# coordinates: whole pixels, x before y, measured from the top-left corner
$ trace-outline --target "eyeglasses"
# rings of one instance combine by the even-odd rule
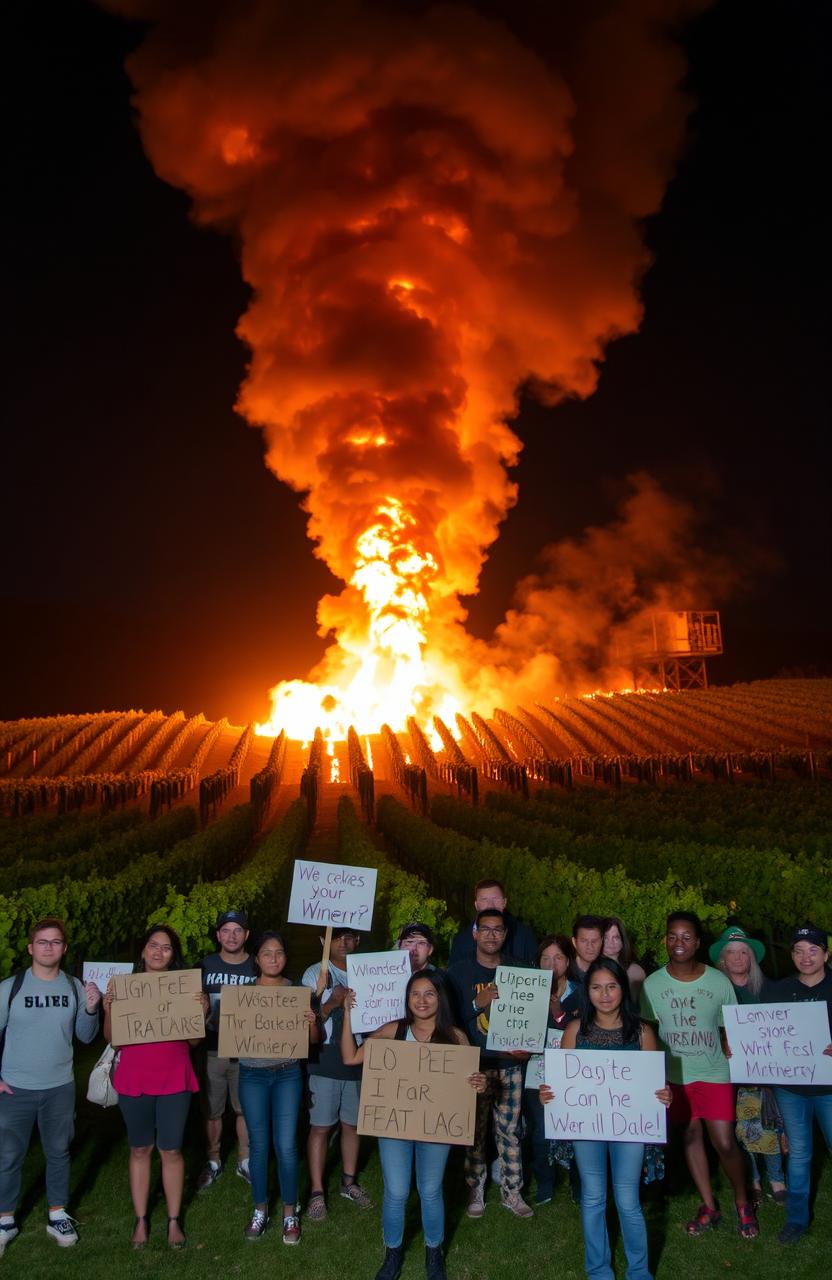
[[[485,936],[498,937],[505,935],[506,931],[505,927],[479,926],[477,932]]]
[[[51,947],[64,946],[65,944],[64,939],[38,939],[33,939],[33,945],[45,947]]]

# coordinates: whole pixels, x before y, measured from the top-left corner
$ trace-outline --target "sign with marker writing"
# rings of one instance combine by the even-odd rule
[[[301,859],[295,861],[288,915],[289,923],[349,928],[359,931],[371,928],[377,876],[376,869],[315,862]]]
[[[488,1011],[489,1027],[486,1049],[500,1051],[523,1050],[527,1052],[539,1052],[544,1049],[550,1001],[552,977],[552,971],[497,965],[494,982],[498,990],[498,998],[491,1002]]]
[[[347,954],[346,959],[349,986],[356,994],[356,1003],[351,1013],[351,1026],[354,1031],[366,1034],[405,1015],[405,991],[411,975],[410,955],[407,951],[392,950],[376,953]]]
[[[525,1087],[536,1089],[545,1082],[545,1053],[535,1054],[530,1057],[527,1064],[526,1073]],[[552,1028],[547,1030],[545,1048],[554,1049],[558,1047],[564,1031]]]
[[[781,1004],[723,1006],[725,1028],[731,1053],[729,1064],[732,1082],[760,1085],[795,1085],[832,1086],[832,1058],[822,1052],[832,1041],[826,1002],[821,1000]]]
[[[661,1144],[666,1142],[666,1108],[654,1095],[665,1086],[665,1057],[662,1051],[609,1051],[556,1049],[545,1051],[545,1082],[555,1094],[554,1101],[544,1105],[546,1138],[571,1141],[594,1140]]]
[[[116,962],[104,961],[100,962],[84,961],[83,966],[83,983],[94,982],[101,992],[105,995],[109,979],[114,976],[133,973],[133,964],[129,962]]]
[[[479,1049],[474,1047],[408,1042],[374,1038],[366,1041],[359,1107],[358,1134],[468,1146],[473,1144],[477,1095],[467,1078],[479,1070]]]
[[[309,1050],[309,1028],[303,1016],[310,1006],[311,991],[308,987],[287,985],[275,986],[254,984],[242,986],[223,985],[220,993],[218,1055],[222,1058],[270,1059],[293,1058],[307,1059]]]
[[[113,999],[110,1010],[113,1047],[135,1044],[174,1041],[201,1038],[205,1033],[203,1009],[201,1002],[201,970],[191,969],[114,976],[112,980]]]

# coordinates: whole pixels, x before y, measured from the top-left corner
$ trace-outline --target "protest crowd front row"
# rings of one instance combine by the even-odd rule
[[[384,1251],[375,1280],[397,1280],[403,1267],[406,1210],[415,1170],[429,1280],[445,1278],[445,1171],[452,1146],[463,1147],[468,1218],[483,1218],[489,1177],[499,1185],[500,1206],[520,1220],[551,1199],[560,1169],[580,1207],[587,1276],[613,1280],[606,1204],[609,1173],[630,1280],[651,1280],[640,1186],[663,1175],[665,1145],[678,1135],[699,1202],[685,1228],[691,1238],[712,1231],[723,1219],[710,1182],[710,1145],[732,1190],[735,1228],[745,1240],[756,1240],[763,1187],[785,1213],[777,1241],[794,1246],[809,1229],[814,1121],[832,1150],[832,983],[826,930],[798,923],[791,937],[792,975],[774,983],[760,969],[764,945],[737,926],[725,930],[701,961],[702,928],[695,914],[671,912],[666,929],[667,964],[645,976],[621,920],[581,915],[568,936],[538,938],[509,912],[501,884],[483,880],[474,889],[474,923],[454,937],[447,970],[434,967],[434,932],[420,921],[405,925],[389,952],[361,952],[357,921],[371,923],[375,872],[298,861],[287,918],[321,926],[322,959],[292,983],[284,932],[272,928],[250,937],[248,919],[231,904],[216,922],[216,951],[188,970],[176,932],[164,922],[149,927],[135,964],[85,964],[84,982],[64,972],[68,932],[60,919],[42,919],[30,930],[29,965],[0,984],[0,1256],[15,1240],[23,1164],[36,1122],[46,1162],[47,1232],[62,1247],[79,1242],[68,1210],[75,1101],[72,1041],[93,1042],[101,1024],[108,1048],[91,1076],[89,1098],[120,1107],[128,1137],[128,1182],[135,1218],[129,1243],[141,1250],[150,1238],[149,1201],[154,1155],[158,1150],[170,1247],[183,1248],[184,1130],[194,1095],[199,1095],[206,1152],[195,1186],[205,1194],[225,1171],[221,1150],[224,1115],[230,1107],[236,1122],[236,1173],[250,1185],[252,1205],[243,1236],[257,1242],[270,1226],[269,1167],[275,1153],[282,1239],[287,1246],[301,1243],[301,1218],[320,1224],[329,1214],[323,1170],[332,1133],[338,1126],[341,1195],[360,1212],[374,1208],[357,1175],[361,1137],[377,1139],[384,1187],[380,1218]],[[306,1105],[308,1194],[300,1201],[298,1120]],[[338,873],[341,889],[321,890]]]

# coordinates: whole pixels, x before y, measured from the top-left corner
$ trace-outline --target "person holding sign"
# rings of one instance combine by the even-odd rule
[[[568,974],[576,956],[570,940],[563,934],[545,936],[538,947],[538,968],[552,971],[552,985],[549,1006],[548,1029],[563,1032],[569,1021],[578,1013],[579,993]],[[532,1161],[536,1181],[535,1204],[541,1206],[551,1202],[554,1190],[554,1167],[549,1161],[549,1142],[545,1134],[545,1116],[536,1088],[530,1089],[528,1075],[525,1096],[525,1104],[531,1141]],[[535,1060],[529,1063],[529,1073]]]
[[[252,1186],[253,1212],[245,1233],[247,1239],[260,1239],[268,1224],[268,1172],[270,1144],[274,1145],[277,1158],[278,1178],[283,1204],[283,1244],[294,1245],[300,1242],[300,1224],[297,1216],[298,1178],[297,1128],[303,1085],[301,1063],[298,1058],[252,1059],[240,1057],[239,1094],[250,1142],[249,1166]],[[283,976],[287,961],[287,950],[283,935],[272,931],[261,934],[254,957],[257,971],[256,987],[292,986],[290,980]],[[307,1009],[303,1016],[308,1027],[310,1042],[317,1043],[320,1039],[320,1030],[315,1014]]]
[[[612,1280],[611,1253],[606,1221],[608,1162],[612,1169],[613,1190],[627,1263],[627,1280],[651,1280],[648,1263],[647,1234],[639,1199],[639,1188],[644,1157],[644,1143],[574,1138],[575,1158],[581,1178],[581,1218],[585,1249],[585,1268],[588,1276]],[[654,1030],[641,1019],[631,996],[626,971],[614,959],[601,957],[589,964],[584,981],[586,996],[580,1019],[574,1019],[566,1026],[560,1049],[658,1051],[658,1043]],[[655,1092],[658,1101],[668,1107],[671,1102],[671,1089],[666,1085]],[[540,1100],[544,1105],[553,1102],[556,1096],[548,1085],[540,1086]]]
[[[391,1137],[378,1137],[379,1153],[384,1183],[382,1218],[385,1259],[374,1280],[398,1280],[403,1264],[403,1241],[406,1207],[410,1192],[414,1161],[426,1249],[427,1280],[445,1280],[446,1275],[442,1253],[445,1217],[442,1184],[451,1144],[441,1142],[417,1141]],[[448,997],[440,981],[430,972],[416,972],[409,979],[406,990],[404,1018],[388,1023],[371,1033],[361,1046],[357,1046],[351,1026],[350,1013],[355,1004],[354,992],[348,991],[341,1034],[341,1053],[345,1063],[356,1066],[363,1064],[368,1042],[374,1039],[393,1039],[443,1045],[465,1045],[469,1043],[465,1033],[454,1025]],[[482,1092],[487,1084],[485,1074],[478,1072],[467,1078],[476,1092]]]
[[[319,1010],[323,1023],[323,1033],[318,1052],[308,1061],[307,1076],[310,1098],[308,1150],[310,1193],[307,1213],[310,1220],[321,1221],[327,1217],[324,1180],[329,1135],[334,1125],[340,1121],[340,1141],[342,1164],[340,1195],[361,1209],[371,1207],[371,1200],[356,1179],[360,1143],[357,1130],[361,1068],[345,1064],[341,1056],[340,1041],[341,1022],[348,985],[345,956],[356,951],[360,943],[360,934],[349,928],[332,928],[330,958],[325,968],[322,961],[307,968],[300,982],[313,990],[312,1007]]]
[[[776,1085],[775,1094],[785,1124],[789,1145],[787,1179],[786,1222],[778,1237],[781,1244],[794,1244],[808,1231],[813,1135],[813,1120],[817,1121],[828,1147],[832,1152],[832,1087],[805,1085],[784,1086]],[[832,1027],[832,975],[829,970],[828,932],[808,922],[795,929],[791,937],[791,953],[796,973],[772,985],[770,1002],[781,1004],[820,1000],[826,1003],[829,1023]],[[832,1044],[826,1044],[819,1052],[832,1057]]]
[[[485,1213],[486,1150],[492,1114],[500,1170],[501,1204],[519,1218],[530,1218],[534,1212],[521,1195],[523,1174],[519,1132],[523,1092],[523,1071],[521,1062],[530,1056],[524,1052],[500,1052],[487,1050],[490,1005],[500,997],[494,974],[500,965],[517,965],[516,958],[501,954],[508,929],[503,911],[489,908],[478,913],[474,927],[476,951],[474,960],[462,960],[450,966],[448,973],[470,1041],[481,1049],[481,1059],[486,1077],[486,1089],[478,1101],[475,1141],[466,1154],[465,1177],[469,1190],[468,1217],[479,1218]]]
[[[66,1208],[69,1196],[70,1148],[74,1132],[76,1091],[73,1069],[73,1039],[90,1044],[97,1034],[100,991],[93,981],[84,985],[61,969],[67,946],[65,926],[58,918],[47,917],[34,924],[29,935],[30,967],[5,980],[0,987],[0,1032],[4,1032],[0,1066],[0,1256],[18,1233],[14,1217],[20,1192],[22,1170],[36,1120],[45,1158],[48,1211],[47,1234],[62,1248],[77,1244],[78,1235]]]
[[[184,1183],[183,1135],[192,1097],[200,1088],[191,1062],[190,1046],[199,1044],[202,1038],[126,1044],[118,1052],[113,1080],[126,1126],[129,1146],[129,1184],[136,1217],[131,1239],[134,1248],[143,1248],[149,1237],[148,1203],[150,1184],[153,1143],[159,1150],[168,1218],[167,1237],[169,1246],[182,1249],[186,1242],[179,1220]],[[167,924],[151,925],[144,937],[136,973],[158,974],[185,969],[179,935]],[[104,1037],[112,1043],[113,979],[104,998]],[[209,1011],[209,998],[199,990],[192,998],[200,1003],[204,1015]]]
[[[666,1054],[673,1096],[670,1113],[670,1122],[684,1129],[685,1161],[702,1201],[694,1218],[685,1225],[689,1236],[698,1236],[720,1224],[721,1214],[714,1199],[704,1137],[705,1128],[733,1189],[740,1235],[748,1240],[758,1237],[759,1229],[754,1208],[747,1198],[745,1161],[735,1139],[735,1100],[725,1048],[722,1007],[738,1003],[732,985],[723,973],[697,960],[703,926],[695,914],[678,910],[667,917],[665,944],[669,957],[667,965],[647,977],[641,990],[642,1015],[658,1026],[659,1040]]]

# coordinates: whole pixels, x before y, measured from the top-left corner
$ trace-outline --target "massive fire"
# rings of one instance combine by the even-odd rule
[[[258,731],[305,738],[317,724],[332,738],[404,726],[409,715],[427,728],[435,714],[452,725],[460,708],[489,714],[495,698],[580,684],[589,689],[630,682],[602,654],[604,629],[653,603],[641,531],[633,542],[640,568],[620,564],[614,591],[607,565],[598,566],[599,594],[591,608],[557,583],[531,586],[490,643],[467,635],[461,597],[476,592],[485,556],[517,494],[508,474],[523,446],[511,427],[520,386],[534,388],[548,403],[593,393],[606,343],[637,328],[642,315],[636,286],[648,262],[641,236],[642,219],[658,209],[684,122],[683,59],[665,32],[704,0],[628,0],[627,4],[554,6],[534,48],[497,20],[464,3],[417,6],[322,0],[312,21],[303,6],[252,0],[216,0],[187,21],[175,0],[102,0],[152,24],[144,44],[129,60],[145,147],[159,175],[190,193],[197,221],[237,233],[252,300],[238,328],[252,355],[237,409],[265,435],[268,467],[302,494],[315,551],[346,587],[318,604],[318,629],[335,640],[308,679],[286,681],[273,688],[271,714]],[[657,517],[667,514],[648,482],[638,490],[658,549]],[[578,639],[586,623],[596,631],[591,646]]]

